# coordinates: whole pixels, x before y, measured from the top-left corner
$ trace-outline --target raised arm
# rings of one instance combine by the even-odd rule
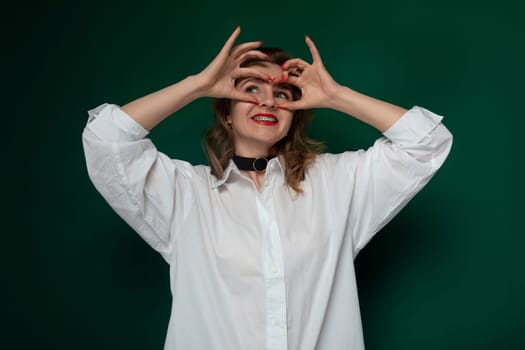
[[[414,107],[408,111],[403,108],[365,95],[337,83],[325,69],[318,51],[311,39],[306,36],[306,41],[312,56],[312,63],[296,58],[287,61],[282,67],[284,72],[283,80],[298,87],[303,91],[300,100],[280,103],[280,107],[291,109],[330,108],[348,114],[369,124],[383,133],[385,137],[380,137],[369,149],[335,154],[326,154],[321,158],[330,176],[330,189],[334,203],[334,212],[338,212],[338,217],[345,217],[349,234],[352,238],[354,257],[366,245],[368,241],[406,205],[410,199],[424,187],[444,162],[451,148],[452,136],[445,126],[441,124],[442,117],[420,107]]]
[[[308,63],[302,59],[296,58],[289,60],[283,65],[284,77],[288,83],[298,86],[302,91],[302,96],[300,100],[281,104],[281,108],[294,109],[328,108],[340,111],[356,118],[374,127],[382,132],[388,130],[395,122],[401,118],[406,111],[404,108],[367,96],[340,84],[335,81],[327,71],[324,66],[319,53],[312,40],[307,35],[305,40],[312,56],[312,64]]]
[[[235,89],[234,83],[235,79],[249,76],[267,79],[265,75],[252,68],[240,68],[240,63],[248,57],[265,57],[264,53],[254,50],[261,45],[260,41],[244,43],[234,47],[232,46],[240,33],[240,27],[237,27],[228,39],[214,60],[200,73],[188,77],[177,83],[135,100],[120,108],[146,129],[150,130],[163,120],[197,98],[206,97],[227,98],[255,102],[253,95]]]

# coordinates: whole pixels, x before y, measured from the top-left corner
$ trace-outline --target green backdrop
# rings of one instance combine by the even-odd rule
[[[304,2],[138,1],[73,2],[53,1],[5,6],[3,16],[3,129],[8,141],[2,168],[3,186],[3,320],[2,343],[10,349],[162,349],[170,308],[168,266],[110,209],[88,180],[81,145],[81,133],[87,118],[86,111],[104,102],[121,104],[199,71],[211,60],[237,24],[243,28],[239,41],[264,40],[266,45],[284,47],[294,55],[310,59],[302,35],[309,34],[316,43],[330,72],[338,81],[364,93],[408,107],[418,104],[446,117],[444,121],[455,137],[451,156],[429,185],[362,251],[356,262],[367,349],[525,349],[524,259],[522,254],[525,238],[519,215],[523,215],[523,162],[521,134],[524,127],[525,27],[520,2],[377,0]],[[190,105],[152,131],[151,137],[166,154],[196,163],[206,162],[199,139],[210,119],[209,101],[203,99]],[[325,141],[330,152],[367,147],[380,135],[367,125],[332,111],[320,110],[309,130],[312,137]]]

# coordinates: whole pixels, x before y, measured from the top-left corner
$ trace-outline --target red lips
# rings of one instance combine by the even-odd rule
[[[268,113],[258,113],[251,117],[252,121],[253,120],[257,123],[263,125],[274,125],[278,123],[278,119],[274,114]]]

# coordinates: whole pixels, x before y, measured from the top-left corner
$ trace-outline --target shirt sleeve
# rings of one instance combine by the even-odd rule
[[[89,177],[97,189],[115,211],[152,247],[160,253],[169,263],[174,239],[171,229],[173,220],[183,220],[191,202],[190,191],[181,190],[187,186],[191,175],[191,164],[181,161],[173,160],[158,151],[150,140],[144,137],[149,133],[116,105],[104,104],[88,112],[88,122],[83,132],[83,143]]]
[[[443,163],[450,151],[452,143],[452,135],[441,122],[442,117],[416,105],[408,111],[366,151],[348,152],[332,157],[336,171],[334,179],[334,196],[337,206],[334,210],[346,210],[339,215],[346,218],[347,233],[352,235],[354,258],[358,253],[380,229],[386,225],[429,181]]]

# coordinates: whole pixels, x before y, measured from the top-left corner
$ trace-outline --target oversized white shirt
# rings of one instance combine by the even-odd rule
[[[209,167],[171,159],[158,151],[146,136],[148,132],[115,105],[104,104],[89,112],[89,121],[82,135],[89,175],[98,190],[121,217],[170,264],[170,284],[173,301],[165,345],[166,350],[206,349],[295,350],[361,350],[364,346],[353,260],[371,238],[426,184],[444,161],[451,147],[452,135],[440,122],[442,117],[420,107],[413,107],[369,149],[335,154],[321,154],[308,170],[301,185],[304,192],[298,196],[285,185],[281,160],[277,157],[270,161],[260,190],[231,163],[220,180],[211,175]]]

